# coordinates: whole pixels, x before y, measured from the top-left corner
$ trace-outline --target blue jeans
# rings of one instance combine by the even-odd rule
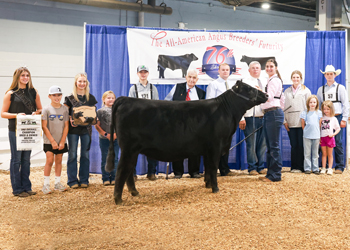
[[[319,153],[319,145],[320,139],[313,139],[303,138],[304,144],[304,171],[308,171],[317,172],[319,171],[318,163]]]
[[[68,140],[69,146],[67,166],[67,173],[68,179],[67,183],[70,187],[76,184],[89,184],[89,167],[90,163],[89,156],[89,150],[90,138],[89,134],[78,135],[78,134],[68,134]],[[77,175],[77,150],[79,138],[81,142],[80,161],[79,172],[79,181]]]
[[[266,177],[272,181],[281,181],[282,160],[280,152],[280,134],[281,128],[283,124],[284,118],[284,114],[282,109],[278,108],[277,110],[273,110],[268,112],[264,114],[263,123],[263,129],[265,134],[267,149],[266,160],[268,169]]]
[[[158,162],[158,161],[151,158],[147,157],[148,166],[148,170],[147,175],[149,175],[156,174],[156,170]],[[134,176],[136,176],[136,165],[134,171]]]
[[[10,169],[10,177],[14,196],[23,192],[31,191],[31,182],[29,178],[30,174],[30,161],[31,151],[17,151],[16,140],[16,132],[10,130],[8,134],[10,145],[11,154]]]
[[[114,142],[114,150],[115,154],[114,169],[112,172],[108,172],[105,170],[106,160],[107,158],[110,141],[107,139],[99,138],[99,143],[101,151],[101,164],[102,180],[103,182],[108,181],[114,181],[117,169],[118,163],[119,146],[117,140],[117,138]]]
[[[304,162],[304,158],[303,137],[303,130],[300,126],[300,128],[289,128],[290,130],[288,134],[290,140],[291,150],[291,170],[295,170],[293,169],[304,171],[304,166],[303,168]]]
[[[248,173],[254,170],[259,172],[264,169],[264,159],[266,148],[265,135],[263,129],[259,129],[256,133],[252,135],[246,140],[247,157],[248,169]],[[249,136],[252,133],[258,128],[263,125],[263,119],[261,118],[245,117],[246,125],[245,129],[243,130],[245,137]],[[253,125],[253,120],[255,124],[255,128]]]
[[[338,170],[344,171],[344,152],[342,143],[343,131],[345,129],[341,128],[340,132],[335,136],[336,147],[334,148],[335,160],[335,169]],[[336,117],[340,125],[342,119],[342,115],[341,115],[336,116]]]

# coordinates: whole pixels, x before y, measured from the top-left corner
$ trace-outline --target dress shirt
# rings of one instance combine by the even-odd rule
[[[256,88],[256,86],[259,86],[258,79],[260,80],[262,87],[261,85],[261,90],[264,91],[266,84],[266,79],[262,78],[255,78],[251,76],[248,77],[243,79],[243,82],[246,83],[251,86]],[[259,117],[264,115],[261,109],[260,105],[258,105],[250,109],[245,113],[244,117],[252,117],[254,114],[254,108],[255,110],[255,117]],[[242,120],[244,119],[243,117]]]
[[[235,85],[235,82],[227,80],[226,81],[220,77],[219,78],[209,84],[206,91],[206,99],[210,99],[215,98],[225,92],[227,89],[225,82],[227,82],[228,87],[231,88]]]
[[[190,89],[189,96],[191,101],[195,100],[199,100],[196,88],[195,89],[195,85],[194,87]],[[168,101],[172,101],[173,100],[173,96],[175,92],[177,84],[176,86],[176,83],[169,93],[165,98],[164,100]],[[187,84],[186,85],[186,94],[189,88]]]
[[[263,110],[266,109],[274,107],[281,107],[283,110],[284,106],[284,96],[282,91],[283,89],[282,83],[280,79],[276,76],[278,75],[276,74],[274,75],[268,79],[267,84],[268,84],[267,91],[268,97],[269,95],[267,102],[266,102],[260,105]],[[281,99],[274,98],[275,96],[277,97],[281,97]],[[282,94],[282,96],[281,96],[281,92]]]
[[[342,120],[347,121],[348,119],[349,105],[348,100],[348,96],[347,91],[343,85],[339,84],[338,94],[338,98],[340,102],[333,103],[335,110],[335,114],[342,114]],[[339,83],[335,82],[330,86],[327,85],[329,84],[325,84],[325,94],[329,91],[337,92],[336,91],[336,89],[338,84]],[[320,103],[320,108],[321,110],[321,105],[324,100],[323,99],[323,93],[322,95],[323,86],[322,86],[318,89],[317,93],[317,97]]]

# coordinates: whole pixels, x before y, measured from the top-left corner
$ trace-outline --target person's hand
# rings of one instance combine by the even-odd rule
[[[242,130],[244,130],[246,126],[246,122],[247,121],[243,120],[239,122],[239,128]]]
[[[23,113],[19,113],[16,115],[24,115],[25,116],[27,114]]]
[[[289,132],[290,130],[288,124],[289,123],[284,123],[284,125],[287,131]]]
[[[56,141],[55,141],[51,143],[53,149],[58,149],[58,143],[57,145]]]
[[[76,126],[73,119],[71,119],[70,122],[72,127],[77,127],[77,124]]]
[[[113,141],[117,139],[117,137],[116,133],[114,133],[113,140]]]
[[[108,135],[106,137],[109,141],[111,137],[110,138],[110,134],[106,134]]]
[[[63,150],[65,146],[65,144],[64,143],[60,143],[58,148],[59,150]]]
[[[345,128],[346,126],[346,121],[344,120],[342,120],[340,124],[341,129],[342,128]]]
[[[38,115],[39,114],[38,111],[34,111],[33,113],[32,111],[32,115]]]

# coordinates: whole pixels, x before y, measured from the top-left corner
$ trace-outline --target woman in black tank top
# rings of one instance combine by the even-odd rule
[[[16,138],[16,119],[17,115],[36,115],[41,114],[42,107],[39,94],[33,86],[30,73],[28,69],[24,67],[16,69],[13,76],[13,81],[4,98],[1,113],[1,117],[9,120],[9,139],[11,152],[10,175],[13,192],[14,196],[27,197],[31,195],[35,195],[37,193],[32,191],[29,177],[30,173],[30,159],[31,151],[17,151]]]

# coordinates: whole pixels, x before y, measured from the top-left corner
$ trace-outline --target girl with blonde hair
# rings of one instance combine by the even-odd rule
[[[116,136],[115,132],[112,136],[110,133],[110,129],[112,114],[112,107],[116,97],[113,91],[107,91],[103,94],[102,99],[103,104],[102,108],[97,111],[97,115],[98,119],[97,123],[95,127],[99,134],[99,143],[101,151],[101,167],[103,186],[111,185],[115,185],[115,178],[118,162],[119,147]],[[109,145],[110,140],[114,140],[115,164],[114,171],[108,172],[105,169],[105,168]]]
[[[92,128],[92,124],[84,125],[75,125],[73,118],[73,108],[83,106],[94,107],[97,102],[94,96],[90,93],[89,82],[86,73],[80,73],[75,76],[75,78],[72,95],[65,97],[64,105],[66,105],[69,109],[70,121],[69,125],[68,138],[69,152],[68,150],[67,172],[68,180],[67,184],[74,189],[80,187],[87,188],[89,183],[89,168],[90,166],[89,153],[91,142]],[[77,176],[77,151],[79,139],[81,146],[80,151],[79,180]]]

